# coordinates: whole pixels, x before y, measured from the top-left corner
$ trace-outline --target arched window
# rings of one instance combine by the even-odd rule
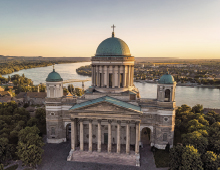
[[[51,127],[51,135],[55,135],[55,128],[53,127]]]
[[[166,102],[170,102],[170,91],[171,90],[167,89],[165,91],[165,100]]]
[[[55,115],[55,113],[53,112],[51,112],[50,115]]]
[[[163,135],[163,141],[167,141],[167,134],[165,132]]]

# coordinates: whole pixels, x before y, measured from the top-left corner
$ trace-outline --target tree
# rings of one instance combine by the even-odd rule
[[[79,88],[75,88],[75,93],[77,96],[81,96],[85,93],[84,92],[83,90]]]
[[[74,88],[73,84],[69,84],[68,86],[68,90],[70,93],[74,93]]]
[[[18,156],[26,166],[27,165],[34,167],[41,162],[41,156],[43,152],[42,146],[44,145],[42,141],[42,138],[38,135],[40,131],[39,130],[36,126],[32,126],[34,127],[27,127],[19,132],[19,140],[17,148],[17,154]]]
[[[4,170],[4,165],[2,164],[0,164],[0,170]]]
[[[184,147],[182,157],[182,163],[181,170],[201,170],[203,169],[202,165],[203,165],[201,160],[200,155],[197,150],[198,149],[196,149],[192,146],[190,145],[186,145],[188,146]]]
[[[11,78],[8,74],[8,81],[11,81]]]
[[[36,167],[36,165],[40,163],[42,160],[41,156],[43,152],[43,149],[39,146],[33,144],[33,145],[26,144],[21,142],[19,142],[18,145],[18,151],[17,153],[20,159],[25,165],[30,165],[28,166]]]
[[[181,167],[182,158],[183,146],[181,145],[177,145],[170,149],[170,170],[174,170],[179,169],[180,165]]]
[[[200,123],[199,122],[197,119],[194,119],[188,122],[188,132],[191,132],[196,131],[201,129],[205,129],[207,127]]]
[[[39,129],[41,133],[42,134],[46,134],[46,113],[45,108],[40,108],[36,110],[35,117],[36,118],[38,123],[37,126]]]
[[[184,134],[182,135],[183,141],[182,141],[184,145],[191,145],[195,147],[197,150],[198,148],[199,153],[204,153],[206,151],[208,144],[208,139],[202,135],[199,131],[193,131],[195,132]]]
[[[220,154],[220,122],[215,122],[217,123],[212,124],[209,131],[209,149],[213,151],[218,154]]]
[[[4,162],[10,159],[11,157],[10,149],[9,140],[7,138],[3,137],[1,138],[0,139],[0,163]]]
[[[192,111],[195,113],[201,113],[203,109],[203,105],[198,104],[196,105],[193,107],[192,106]]]
[[[218,163],[217,156],[214,152],[210,151],[208,151],[202,156],[202,160],[204,164],[204,169],[211,170],[216,170],[218,167]]]

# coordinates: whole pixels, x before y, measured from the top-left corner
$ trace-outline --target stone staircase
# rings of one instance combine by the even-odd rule
[[[124,165],[137,166],[136,161],[136,157],[138,157],[134,154],[129,154],[131,155],[125,154],[111,153],[103,152],[99,152],[93,151],[95,152],[80,151],[76,150],[71,153],[72,154],[70,160],[68,161],[85,162],[89,162],[105,164],[115,164]]]

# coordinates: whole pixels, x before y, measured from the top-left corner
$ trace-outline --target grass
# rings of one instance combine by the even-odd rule
[[[16,170],[18,168],[18,164],[16,164],[14,165],[9,167],[4,170]]]
[[[168,167],[169,167],[169,163],[170,161],[169,157],[169,153],[164,150],[159,150],[159,149],[155,151],[154,154],[155,163],[157,168]]]

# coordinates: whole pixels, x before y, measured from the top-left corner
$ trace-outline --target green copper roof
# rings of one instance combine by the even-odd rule
[[[161,84],[173,84],[175,81],[172,75],[171,76],[168,72],[162,76],[158,82]]]
[[[104,41],[101,42],[96,51],[96,56],[131,56],[129,48],[127,44],[122,40],[118,38],[114,37],[114,31],[112,34],[112,37],[104,40]]]
[[[55,72],[55,69],[53,69],[53,70],[48,76],[46,79],[47,82],[56,82],[63,81],[63,80],[60,75],[59,73]]]
[[[83,108],[81,107],[83,107],[87,106],[101,102],[105,101],[106,102],[122,107],[132,110],[141,112],[141,107],[125,102],[114,98],[107,96],[103,96],[105,97],[102,97],[95,99],[80,103],[75,105],[68,110]]]

